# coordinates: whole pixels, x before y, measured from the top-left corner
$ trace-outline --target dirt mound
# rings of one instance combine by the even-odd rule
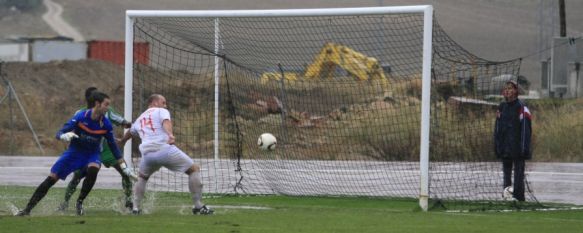
[[[55,132],[71,117],[74,112],[84,105],[84,92],[87,87],[94,86],[112,97],[114,108],[123,111],[124,82],[123,67],[103,61],[85,60],[82,61],[63,61],[44,63],[16,62],[3,64],[1,68],[2,75],[12,84],[44,148],[47,155],[57,155],[61,153],[65,145],[54,138]],[[15,154],[40,155],[40,151],[36,147],[32,134],[16,101],[12,101],[12,109],[9,100],[5,99],[0,105],[0,125],[3,129],[0,133],[0,154]],[[8,89],[3,82],[0,91],[0,98],[5,96]]]

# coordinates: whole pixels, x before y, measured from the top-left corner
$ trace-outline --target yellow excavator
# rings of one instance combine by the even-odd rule
[[[289,81],[296,81],[301,79],[310,80],[321,78],[332,78],[335,72],[337,66],[343,69],[356,79],[360,81],[373,80],[379,80],[385,90],[388,86],[388,81],[385,76],[383,68],[375,58],[369,57],[346,46],[329,42],[324,45],[311,64],[307,66],[303,74],[296,72],[283,72],[285,79]],[[261,79],[261,83],[266,83],[271,80],[281,80],[282,74],[281,72],[267,72],[262,74]]]

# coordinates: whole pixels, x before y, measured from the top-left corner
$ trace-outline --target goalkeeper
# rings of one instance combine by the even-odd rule
[[[128,168],[123,159],[116,159],[106,141],[102,139],[101,147],[100,160],[105,167],[113,167],[122,176],[122,186],[125,197],[125,207],[131,210],[133,208],[132,195],[132,183],[131,179],[137,179],[137,177],[130,168]],[[81,169],[74,172],[74,176],[68,185],[65,194],[64,202],[61,203],[59,210],[63,211],[67,209],[69,204],[70,199],[75,192],[77,187],[80,182],[86,175],[86,169]],[[123,117],[116,113],[114,109],[110,106],[105,114],[105,115],[111,123],[117,126],[122,126],[125,128],[131,127],[131,122],[126,121]],[[92,93],[96,92],[98,88],[90,87],[85,90],[85,99],[87,103],[86,108],[82,108],[77,112],[92,108],[92,101],[90,100]]]
[[[102,139],[105,138],[113,153],[116,159],[122,160],[120,151],[115,141],[112,131],[112,126],[109,120],[103,116],[108,110],[110,99],[106,94],[99,92],[92,93],[91,102],[92,108],[78,112],[56,133],[56,138],[66,142],[70,142],[68,148],[59,158],[52,167],[49,175],[36,189],[25,208],[18,213],[17,216],[24,216],[29,215],[31,211],[44,197],[52,186],[60,179],[65,180],[66,177],[75,170],[84,169],[86,173],[86,177],[83,183],[76,205],[77,215],[84,215],[83,202],[94,186],[101,164],[99,157]]]

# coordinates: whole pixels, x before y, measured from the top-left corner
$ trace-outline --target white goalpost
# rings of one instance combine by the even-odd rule
[[[254,184],[265,184],[271,182],[259,181],[245,183],[241,181],[251,179],[247,177],[263,177],[273,183],[285,184],[294,187],[302,177],[315,180],[319,174],[306,173],[298,178],[289,178],[286,172],[281,172],[290,167],[290,164],[300,164],[300,173],[311,166],[322,168],[320,161],[331,164],[335,162],[328,158],[307,159],[305,155],[290,155],[296,153],[295,148],[303,149],[297,154],[308,153],[309,148],[316,148],[313,144],[291,142],[293,139],[302,137],[299,135],[325,134],[324,132],[316,131],[320,118],[310,117],[302,118],[299,121],[317,125],[308,129],[309,133],[300,130],[305,130],[303,127],[291,128],[285,124],[291,120],[280,120],[284,126],[274,124],[273,129],[259,129],[279,132],[278,142],[286,143],[280,149],[286,152],[265,158],[260,157],[251,144],[256,140],[257,132],[243,130],[255,126],[247,127],[246,122],[251,122],[249,115],[257,114],[257,111],[248,114],[244,117],[237,117],[248,105],[243,100],[249,96],[259,96],[261,101],[255,99],[251,103],[266,103],[267,107],[261,111],[272,111],[269,104],[283,102],[279,107],[293,114],[294,106],[299,105],[299,102],[294,102],[293,96],[279,96],[279,91],[284,92],[287,84],[283,81],[288,71],[281,68],[275,70],[278,75],[281,74],[282,81],[274,81],[272,86],[267,86],[266,88],[279,88],[275,94],[255,94],[255,93],[264,93],[255,87],[260,85],[250,85],[249,91],[243,91],[240,98],[235,92],[248,87],[243,82],[238,83],[232,80],[238,80],[240,73],[259,76],[269,70],[266,63],[273,61],[270,67],[277,67],[276,65],[284,63],[283,53],[294,55],[298,51],[296,64],[301,64],[300,60],[310,60],[317,49],[310,50],[304,54],[299,47],[290,46],[289,48],[280,46],[288,40],[297,45],[304,43],[322,44],[330,41],[316,41],[311,35],[300,35],[292,33],[287,36],[262,34],[270,27],[270,19],[279,24],[288,23],[294,25],[299,22],[313,22],[315,28],[320,27],[318,23],[328,22],[328,25],[332,25],[320,30],[327,30],[322,33],[324,38],[334,39],[362,49],[363,54],[377,54],[376,59],[381,65],[393,55],[388,55],[383,59],[384,51],[367,50],[368,43],[378,42],[381,47],[399,54],[384,39],[397,36],[396,32],[387,30],[379,33],[382,38],[368,38],[365,34],[376,30],[374,27],[385,27],[384,25],[393,21],[396,24],[400,21],[385,16],[407,14],[421,15],[419,24],[423,25],[419,37],[415,36],[412,40],[417,40],[418,37],[423,48],[414,48],[413,51],[422,53],[415,57],[420,59],[416,61],[408,61],[413,64],[420,64],[421,81],[420,105],[418,110],[405,110],[419,117],[421,125],[407,126],[419,131],[408,135],[420,136],[415,144],[419,146],[419,162],[411,167],[419,168],[418,175],[411,175],[411,177],[418,177],[418,188],[416,188],[421,209],[428,210],[429,193],[430,109],[431,109],[431,68],[432,68],[433,7],[431,5],[399,6],[398,7],[337,8],[335,9],[289,9],[289,10],[215,10],[215,11],[189,11],[189,10],[169,11],[169,10],[129,10],[126,12],[126,24],[125,24],[125,102],[124,102],[124,116],[126,119],[135,119],[136,104],[136,91],[138,87],[149,91],[167,91],[171,89],[160,84],[138,84],[143,86],[137,87],[136,78],[147,79],[148,80],[156,78],[152,76],[186,75],[184,73],[188,73],[189,77],[196,75],[196,77],[212,76],[212,95],[207,98],[213,100],[212,106],[208,106],[209,111],[212,111],[212,138],[200,133],[205,130],[195,129],[194,127],[203,123],[195,123],[190,114],[178,112],[177,118],[184,118],[184,123],[175,124],[175,127],[184,127],[180,131],[191,140],[180,145],[190,148],[194,151],[186,154],[204,154],[208,151],[208,156],[193,158],[202,163],[215,164],[209,169],[209,176],[212,176],[217,180],[234,179],[234,182],[229,182],[229,188],[237,189],[242,183],[248,187]],[[340,171],[338,180],[341,182],[352,182],[354,180],[350,177],[357,176],[357,168],[362,168],[367,175],[363,175],[362,180],[354,181],[358,187],[369,182],[381,182],[385,175],[389,177],[399,176],[399,174],[386,174],[386,171],[380,171],[381,175],[373,174],[372,171],[388,169],[387,164],[393,164],[389,159],[379,161],[381,165],[368,165],[373,163],[362,159],[363,153],[369,153],[378,156],[379,152],[370,152],[365,146],[353,145],[354,150],[362,148],[366,152],[355,152],[356,158],[337,159],[343,167],[344,163],[353,163],[349,169]],[[159,35],[162,37],[175,34],[178,39],[162,39],[150,43],[152,46],[147,55],[151,63],[160,62],[149,66],[149,69],[142,69],[140,72],[159,72],[154,75],[149,76],[151,74],[136,75],[135,52],[132,46],[136,40],[136,20],[152,19],[148,24],[156,25],[156,23],[161,22],[159,28],[143,33],[144,37]],[[359,27],[364,31],[342,34],[341,28],[347,24],[334,22],[333,17],[338,17],[344,20],[344,17],[375,17],[374,20],[384,22],[373,26],[366,24]],[[201,29],[197,34],[192,31],[181,33],[180,30],[172,31],[185,25],[195,25],[182,19],[201,19],[210,22],[208,28]],[[234,28],[246,28],[252,35],[237,43],[242,48],[234,47],[236,43],[226,33]],[[299,195],[319,194],[318,187],[329,185],[333,191],[339,185],[330,181],[337,178],[317,178],[324,181],[325,185],[318,185],[318,183],[306,185],[306,194]],[[363,137],[375,137],[375,140],[389,140],[384,138],[391,133],[387,131],[363,133]],[[405,71],[399,74],[398,66],[402,61],[395,61],[391,63],[393,69],[392,73],[385,71],[387,76],[395,77],[406,76]],[[124,158],[129,164],[132,160],[132,140],[124,146]],[[337,135],[329,135],[317,142],[332,143],[345,135],[340,130]],[[254,122],[262,122],[260,127],[265,127],[266,122],[277,122],[269,117],[280,116],[264,114]],[[256,21],[256,24],[264,28],[257,28],[257,32],[253,32],[253,27],[243,23],[238,26],[232,26],[242,20]],[[295,194],[287,190],[281,191],[279,187],[266,188],[271,193]],[[340,170],[335,164],[323,168],[324,173]],[[390,190],[371,191],[371,196],[384,195],[384,193],[392,193]],[[193,97],[182,105],[188,106],[189,103],[199,101],[204,97]],[[332,97],[321,105],[329,106],[337,103],[332,100],[339,97]],[[396,46],[410,46],[407,40],[395,42]],[[207,51],[210,57],[209,64],[199,56],[207,56],[204,51]],[[301,85],[313,85],[309,82],[291,85],[296,85],[288,88],[299,88]],[[253,58],[253,51],[266,51],[265,54],[254,54],[260,58]],[[171,43],[187,44],[187,48],[182,49]],[[361,192],[347,192],[348,195],[368,195]],[[378,105],[392,103],[387,101],[377,101],[372,103]],[[186,81],[179,81],[178,87],[187,87]],[[244,44],[256,43],[256,47],[245,48]],[[179,62],[169,65],[169,62],[160,60],[166,59]],[[335,123],[330,119],[325,123],[330,127]],[[344,83],[353,82],[353,79],[338,85],[340,91]],[[171,55],[160,55],[168,51],[175,51]],[[299,95],[308,95],[304,92],[294,89]],[[279,162],[280,157],[292,162]],[[395,190],[397,196],[408,196],[410,193],[402,195]],[[192,92],[203,92],[202,89],[193,89]],[[261,173],[264,170],[271,170],[273,173]],[[232,114],[236,117],[228,118],[224,115]],[[212,149],[205,143],[212,141]],[[225,154],[237,154],[239,157],[228,156]],[[356,86],[347,89],[368,88]],[[283,180],[275,182],[273,176]],[[343,187],[337,189],[345,195]],[[301,67],[301,65],[289,65],[288,67]],[[340,146],[333,144],[326,149]],[[394,182],[386,185],[394,188]],[[186,94],[176,94],[177,98]],[[364,45],[357,44],[360,39]],[[327,112],[336,112],[336,108]],[[326,112],[319,115],[331,115]],[[279,98],[262,96],[279,96]],[[312,86],[305,90],[315,89]],[[314,99],[325,99],[323,96]],[[172,22],[175,26],[167,26]],[[334,192],[325,192],[323,194],[329,194]],[[347,107],[348,110],[356,107]],[[296,112],[309,112],[309,110]],[[257,169],[259,172],[249,170]],[[176,66],[178,71],[173,71]],[[354,106],[362,106],[355,103]]]

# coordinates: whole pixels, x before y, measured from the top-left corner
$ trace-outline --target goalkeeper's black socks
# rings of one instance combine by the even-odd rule
[[[70,181],[66,189],[65,196],[65,202],[69,203],[68,202],[73,194],[75,193],[76,189],[82,178],[81,176],[76,173],[74,173],[73,179]]]
[[[96,181],[97,175],[99,171],[99,167],[88,167],[87,170],[87,174],[83,182],[83,184],[77,201],[82,203],[92,189]]]
[[[41,199],[42,200],[47,193],[50,188],[57,182],[57,179],[54,179],[49,176],[38,186],[28,203],[26,207],[21,213],[25,214],[23,215],[28,215],[31,211],[38,203]]]

